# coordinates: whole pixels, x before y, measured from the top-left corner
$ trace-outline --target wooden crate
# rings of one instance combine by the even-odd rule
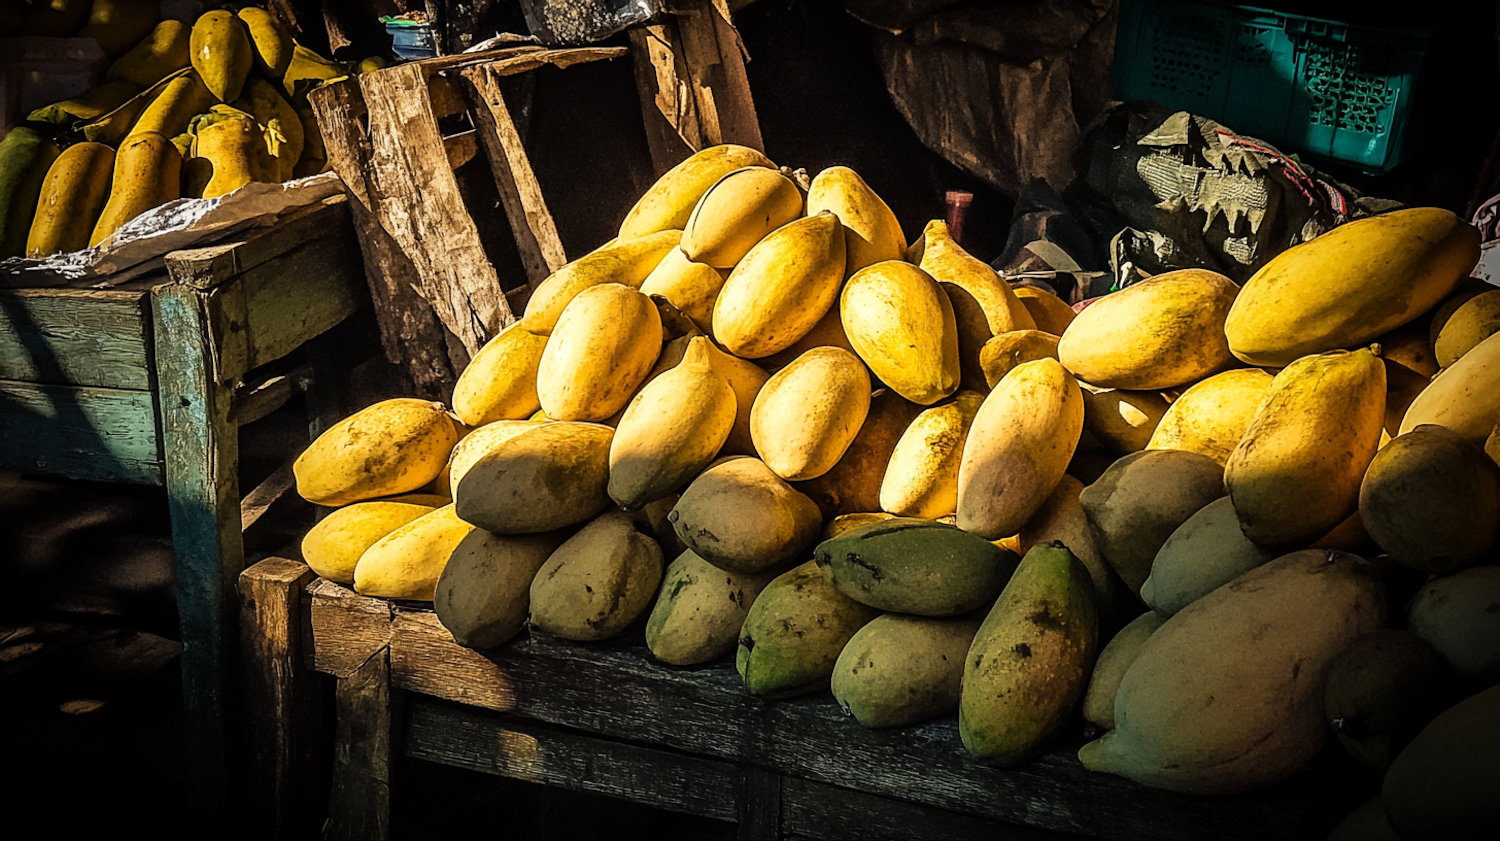
[[[394,753],[503,776],[619,797],[661,808],[737,823],[741,839],[970,839],[1160,841],[1323,838],[1354,805],[1371,795],[1360,781],[1311,769],[1265,792],[1208,799],[1174,794],[1083,769],[1075,755],[1084,738],[1075,728],[1048,753],[1014,770],[993,769],[972,760],[959,740],[955,715],[906,728],[870,731],[845,717],[829,694],[767,702],[745,695],[731,661],[691,670],[658,665],[635,632],[598,644],[571,643],[534,633],[483,653],[459,647],[427,607],[368,598],[320,578],[295,560],[267,559],[241,577],[246,640],[259,640],[256,656],[246,658],[257,707],[280,723],[259,729],[265,790],[306,791],[306,780],[291,783],[316,745],[307,731],[290,733],[286,722],[316,722],[316,697],[307,684],[315,672],[337,678],[334,795],[328,812],[334,838],[384,839]]]
[[[295,213],[236,242],[167,254],[164,271],[103,290],[84,288],[0,289],[0,468],[81,479],[166,486],[169,496],[181,636],[190,783],[198,805],[209,813],[221,813],[230,798],[231,738],[240,731],[228,710],[238,694],[235,580],[244,568],[242,529],[258,503],[243,511],[237,476],[239,426],[264,413],[267,391],[243,386],[254,369],[283,357],[327,331],[356,310],[365,296],[346,202],[340,197]],[[309,403],[327,423],[335,410],[309,392]],[[336,383],[339,373],[314,369],[311,375]]]

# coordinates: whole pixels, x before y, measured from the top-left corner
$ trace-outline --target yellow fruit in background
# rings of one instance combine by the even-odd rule
[[[94,38],[108,58],[113,60],[121,57],[150,35],[160,19],[159,0],[93,0],[88,19],[78,33],[78,37]]]
[[[665,173],[645,192],[627,214],[619,230],[619,239],[629,239],[668,229],[683,230],[702,195],[722,177],[741,168],[754,166],[774,169],[774,164],[760,152],[748,147],[731,144],[721,144],[700,150]]]
[[[1272,382],[1272,375],[1261,368],[1229,370],[1204,379],[1188,388],[1168,407],[1151,436],[1147,449],[1185,450],[1207,456],[1223,465],[1243,436]]]
[[[382,598],[431,601],[443,570],[456,548],[474,527],[457,518],[453,504],[430,511],[400,527],[376,542],[359,557],[354,570],[354,588],[363,595]]]
[[[1008,373],[1020,364],[1042,358],[1057,359],[1057,348],[1060,337],[1034,329],[1017,329],[996,334],[985,342],[979,353],[979,367],[986,388],[991,389]]]
[[[377,402],[335,424],[322,434],[293,462],[298,494],[314,504],[335,506],[417,490],[432,481],[442,470],[459,437],[442,403],[411,398],[398,398]]]
[[[838,297],[845,266],[845,239],[838,218],[828,211],[792,221],[765,236],[745,254],[725,281],[712,311],[712,327],[715,338],[728,352],[750,359],[765,357],[788,347],[811,331]]]
[[[795,481],[816,478],[831,469],[845,453],[865,421],[870,406],[871,385],[864,365],[852,354],[839,348],[825,347],[813,349],[770,378],[761,389],[752,408],[750,422],[752,441],[768,467],[780,478]]]
[[[649,373],[662,348],[662,329],[659,313],[648,297],[624,285],[611,283],[586,288],[567,305],[543,350],[537,374],[539,403],[548,417],[556,420],[603,421],[623,408]]]
[[[118,108],[140,93],[142,87],[126,81],[112,81],[91,89],[77,96],[34,111],[26,117],[28,121],[49,122],[70,128],[76,122],[94,120]]]
[[[1442,301],[1468,273],[1479,257],[1479,232],[1449,210],[1438,208],[1410,208],[1350,222],[1275,256],[1246,282],[1225,321],[1225,331],[1235,356],[1248,363],[1268,367],[1286,366],[1297,358],[1334,349],[1359,346],[1414,319]]]
[[[275,159],[277,180],[286,181],[292,178],[295,165],[301,158],[304,146],[304,135],[302,123],[294,108],[284,99],[275,86],[259,78],[251,77],[244,89],[244,96],[237,107],[252,114],[265,130],[268,150]]]
[[[1381,356],[1386,362],[1404,367],[1429,380],[1440,368],[1435,357],[1430,330],[1432,325],[1430,316],[1437,312],[1436,308],[1406,324],[1379,337],[1373,342],[1381,346]]]
[[[349,74],[350,70],[346,64],[332,61],[301,45],[294,42],[291,59],[285,73],[281,78],[283,89],[288,97],[297,97],[298,82],[310,82],[314,85]]]
[[[895,515],[930,519],[954,513],[957,505],[959,467],[968,433],[984,396],[976,391],[960,391],[951,402],[932,407],[920,413],[903,432],[892,453],[881,484],[879,501],[881,509]]]
[[[26,244],[26,256],[33,258],[45,257],[55,253],[77,251],[88,246],[89,237],[109,196],[115,153],[105,144],[82,142],[65,149],[47,170]]]
[[[611,282],[637,289],[670,252],[677,247],[682,235],[677,229],[651,233],[639,238],[613,241],[558,269],[538,285],[527,304],[524,320],[528,323],[527,329],[540,335],[550,335],[564,309],[582,290]]]
[[[1399,434],[1402,422],[1412,403],[1431,383],[1430,378],[1414,372],[1410,369],[1387,359],[1382,359],[1387,371],[1387,389],[1384,428],[1387,434],[1393,436]]]
[[[1384,421],[1385,367],[1370,350],[1330,352],[1301,358],[1277,373],[1247,430],[1225,463],[1224,481],[1246,537],[1268,547],[1305,544],[1334,528],[1358,507],[1360,481],[1377,450]]]
[[[1433,346],[1436,360],[1441,367],[1447,368],[1483,340],[1500,331],[1500,289],[1491,289],[1475,296],[1459,306],[1445,322],[1434,339]]]
[[[1030,312],[1003,278],[987,264],[971,256],[953,241],[945,221],[931,220],[917,244],[921,246],[920,267],[938,281],[948,296],[955,314],[964,387],[978,389],[988,376],[983,370],[983,348],[992,338],[1008,332],[1035,329],[1036,323]],[[993,387],[998,375],[985,387]]]
[[[641,294],[663,296],[675,306],[701,330],[706,333],[712,330],[712,316],[715,303],[728,275],[727,271],[691,261],[684,255],[679,247],[673,247],[661,260],[640,285]]]
[[[231,102],[239,98],[253,66],[254,51],[244,23],[231,12],[215,9],[198,18],[190,33],[190,61],[209,90],[222,102]]]
[[[1021,285],[1013,286],[1013,292],[1033,318],[1036,329],[1059,336],[1063,334],[1076,315],[1073,309],[1057,295],[1038,287]]]
[[[176,71],[190,66],[190,26],[178,20],[168,19],[157,23],[149,34],[113,62],[106,74],[106,80],[130,82],[140,89],[149,87]]]
[[[174,137],[188,130],[190,120],[195,116],[209,110],[217,101],[194,71],[189,71],[170,80],[162,90],[143,111],[129,131],[129,137],[144,132],[158,132],[169,137]]]
[[[921,409],[889,389],[881,388],[872,393],[866,418],[852,442],[832,468],[816,478],[793,483],[794,488],[805,494],[817,504],[825,520],[848,513],[876,511],[880,508],[880,488],[897,442]]]
[[[1404,434],[1423,424],[1431,423],[1452,429],[1471,443],[1483,444],[1500,415],[1500,338],[1491,336],[1478,344],[1451,366],[1444,370],[1412,400],[1401,422],[1399,433]]]
[[[886,261],[863,269],[848,280],[840,297],[840,312],[846,335],[861,359],[880,380],[907,399],[920,405],[931,405],[956,391],[960,381],[958,336],[953,309],[945,292],[931,277],[917,267],[902,261]]]
[[[240,8],[237,16],[243,21],[251,43],[255,68],[268,80],[279,80],[283,78],[292,60],[293,42],[291,37],[274,16],[264,9],[253,7]]]
[[[276,181],[276,165],[266,146],[262,127],[249,115],[232,115],[208,124],[198,123],[193,157],[208,160],[212,165],[212,175],[201,191],[201,198],[219,197],[252,182],[270,183]]]
[[[179,197],[181,179],[182,157],[171,140],[161,133],[134,134],[122,143],[116,153],[109,198],[89,239],[89,247],[98,245],[123,225],[145,212]]]
[[[1170,404],[1160,392],[1102,388],[1080,381],[1085,409],[1085,426],[1100,441],[1115,451],[1122,454],[1145,449]]]
[[[1022,364],[1005,377],[984,400],[970,428],[958,474],[957,525],[992,540],[1016,534],[1042,504],[1061,479],[1082,435],[1084,410],[1079,384],[1056,360],[1044,359]]]
[[[504,419],[524,419],[541,408],[537,392],[537,373],[547,338],[527,330],[524,322],[518,321],[507,327],[484,345],[460,374],[454,388],[452,402],[455,413],[467,424],[476,425]]]
[[[101,142],[118,148],[144,111],[166,88],[172,81],[191,71],[186,67],[168,75],[149,88],[140,92],[109,112],[90,121],[79,129],[86,139],[93,142]]]
[[[813,217],[824,211],[831,211],[841,223],[845,240],[846,266],[844,274],[848,276],[865,267],[883,261],[904,259],[906,244],[899,222],[889,207],[852,168],[844,166],[834,166],[823,170],[812,180],[806,198],[806,216]]]
[[[1059,339],[1058,356],[1064,367],[1080,379],[1101,387],[1141,390],[1160,390],[1191,383],[1229,367],[1233,361],[1222,326],[1238,291],[1231,279],[1210,270],[1186,269],[1160,274],[1095,301],[1076,316]]]
[[[768,234],[802,215],[803,197],[796,184],[776,170],[758,166],[751,166],[734,171],[722,177],[707,190],[694,208],[683,231],[681,246],[684,253],[691,260],[724,269],[732,268],[758,242]]]
[[[302,558],[320,577],[346,584],[354,583],[354,570],[361,555],[371,546],[397,529],[432,511],[439,506],[390,501],[370,501],[355,503],[339,508],[315,524],[307,533],[301,543]]]

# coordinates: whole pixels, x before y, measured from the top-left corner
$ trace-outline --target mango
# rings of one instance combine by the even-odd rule
[[[1448,318],[1435,338],[1433,344],[1436,361],[1443,368],[1449,367],[1477,344],[1500,330],[1500,289],[1491,289],[1477,295],[1465,302]]]
[[[808,480],[828,472],[846,452],[865,421],[870,406],[871,386],[865,367],[855,355],[835,347],[814,348],[770,378],[760,390],[751,409],[750,428],[752,441],[766,464],[777,476],[787,480]]]
[[[1026,285],[1015,285],[1013,291],[1017,298],[1032,317],[1036,329],[1061,337],[1077,315],[1070,305],[1055,294],[1039,287]]]
[[[1227,370],[1192,385],[1167,407],[1145,448],[1185,450],[1208,456],[1223,465],[1249,426],[1272,381],[1272,374],[1257,368]]]
[[[127,138],[145,132],[157,132],[172,138],[189,130],[190,121],[197,115],[207,111],[216,103],[216,99],[201,80],[196,72],[191,70],[169,80],[161,91],[145,108],[129,131]]]
[[[1349,222],[1273,257],[1245,283],[1223,326],[1234,356],[1252,365],[1281,368],[1306,355],[1360,346],[1414,319],[1443,300],[1469,272],[1479,257],[1479,232],[1447,209],[1423,207],[1400,210]]]
[[[919,408],[889,389],[880,389],[872,394],[866,418],[852,442],[832,468],[816,478],[794,482],[793,487],[813,500],[826,520],[847,513],[878,510],[880,490],[897,443],[918,413]]]
[[[1411,405],[1416,399],[1431,383],[1431,379],[1383,358],[1387,375],[1387,389],[1383,429],[1387,436],[1399,435],[1402,422]]]
[[[540,424],[504,441],[477,460],[453,487],[458,516],[467,522],[497,534],[530,534],[547,532],[588,521],[612,504],[607,494],[608,453],[614,430],[599,424],[557,421]]]
[[[833,586],[849,597],[880,610],[935,617],[949,617],[992,605],[1014,572],[1020,558],[977,535],[935,521],[912,518],[895,518],[864,525],[819,544],[814,554],[814,562]]]
[[[910,401],[926,407],[954,393],[960,382],[958,334],[953,309],[946,293],[928,274],[907,262],[891,260],[869,266],[850,277],[840,296],[840,312],[845,333],[857,354],[881,381]]]
[[[628,212],[619,230],[619,239],[626,240],[670,229],[683,230],[702,195],[722,177],[741,168],[755,166],[774,170],[774,164],[758,150],[736,144],[721,144],[702,149],[675,166],[662,176],[648,189]]]
[[[454,446],[445,469],[447,486],[439,485],[451,498],[460,482],[475,463],[513,438],[538,426],[539,422],[528,420],[503,420],[483,424],[464,437]],[[445,478],[441,473],[435,482]]]
[[[647,621],[645,632],[647,645],[657,659],[672,665],[685,666],[709,662],[734,651],[743,625],[753,603],[776,573],[731,573],[714,566],[687,549],[668,566],[654,607]]]
[[[1148,575],[1139,591],[1144,603],[1165,618],[1173,615],[1191,603],[1277,556],[1278,552],[1251,542],[1241,531],[1238,516],[1229,497],[1220,497],[1201,508],[1172,532],[1155,556]]]
[[[837,298],[844,273],[845,256],[843,235],[837,217],[828,211],[817,215],[795,220],[767,234],[745,254],[725,281],[712,310],[712,328],[715,339],[730,353],[753,360],[782,351],[810,332]]]
[[[661,317],[650,299],[626,285],[610,283],[584,289],[564,309],[543,350],[538,366],[538,400],[548,417],[558,420],[603,421],[623,408],[647,376],[662,347]]]
[[[530,623],[544,632],[567,639],[586,641],[605,639],[621,632],[649,609],[663,576],[662,552],[654,540],[635,530],[628,514],[609,510],[590,522],[560,545],[547,559],[532,580],[530,590]]]
[[[842,709],[867,728],[901,727],[958,710],[965,656],[984,617],[977,613],[948,618],[937,618],[888,614],[876,617],[854,634],[840,653],[830,679],[830,689]]]
[[[431,601],[443,569],[459,543],[474,529],[456,516],[453,506],[449,505],[428,512],[393,531],[370,546],[360,557],[354,569],[354,587],[360,594],[381,598]]]
[[[713,347],[712,362],[715,368],[726,380],[734,391],[736,399],[736,414],[734,424],[721,450],[724,455],[755,455],[756,451],[751,434],[750,419],[755,400],[769,378],[769,374],[754,363],[744,360]]]
[[[1038,544],[1060,543],[1068,548],[1089,572],[1101,616],[1108,617],[1114,613],[1121,583],[1096,543],[1085,512],[1079,500],[1085,485],[1078,479],[1065,473],[1051,493],[1016,535],[1015,551],[1022,555]]]
[[[1376,774],[1384,774],[1400,751],[1442,710],[1452,677],[1432,646],[1411,632],[1397,629],[1379,629],[1358,637],[1334,657],[1329,666],[1323,693],[1324,718],[1340,743],[1357,762]]]
[[[1279,557],[1201,598],[1166,621],[1144,645],[1122,679],[1114,701],[1115,729],[1081,749],[1078,756],[1087,769],[1124,776],[1144,785],[1195,794],[1232,794],[1264,788],[1292,775],[1318,753],[1328,736],[1322,717],[1322,691],[1329,662],[1354,639],[1382,624],[1383,601],[1378,573],[1360,558],[1335,551],[1305,550]]]
[[[738,640],[735,666],[749,695],[771,698],[791,697],[827,689],[840,652],[859,629],[879,615],[878,611],[847,597],[830,585],[814,563],[809,561],[776,577],[764,588],[747,615]]]
[[[919,266],[941,285],[954,311],[959,343],[961,377],[964,387],[978,389],[982,380],[990,378],[982,370],[982,350],[992,338],[1010,332],[1035,329],[1035,320],[1005,280],[989,265],[973,257],[953,240],[945,220],[931,220],[915,246],[920,246]],[[995,376],[988,386],[992,387],[1003,373]],[[1029,361],[1033,356],[1016,361]]]
[[[120,58],[153,32],[161,18],[158,0],[93,0],[88,19],[78,31],[78,37],[93,38],[111,61]]]
[[[979,369],[986,388],[993,389],[1005,375],[1022,363],[1044,358],[1057,359],[1058,336],[1037,330],[1015,330],[996,334],[985,342],[979,351]]]
[[[657,266],[677,247],[681,237],[681,231],[669,230],[631,239],[621,239],[605,245],[559,268],[537,286],[527,304],[523,320],[527,323],[527,330],[542,336],[550,335],[566,306],[582,291],[594,286],[613,283],[639,289]]]
[[[977,391],[960,391],[951,402],[939,404],[922,412],[905,428],[892,451],[882,478],[879,496],[879,508],[896,515],[931,519],[956,512],[959,468],[969,430],[985,397]]]
[[[253,7],[240,8],[237,15],[244,24],[251,44],[253,61],[256,69],[265,79],[279,81],[284,77],[291,63],[294,43],[290,35],[274,16],[264,9]]]
[[[417,490],[432,481],[443,468],[459,437],[442,403],[409,398],[398,398],[378,402],[334,424],[315,439],[293,464],[297,490],[303,498],[315,504],[333,506]]]
[[[530,610],[530,586],[537,572],[567,536],[561,532],[507,536],[474,529],[454,549],[438,580],[433,599],[436,616],[460,646],[481,650],[495,647],[515,637],[523,628]]]
[[[1361,480],[1377,449],[1384,421],[1385,367],[1369,350],[1331,352],[1298,359],[1275,376],[1252,422],[1224,466],[1224,481],[1247,538],[1267,546],[1286,546],[1309,542],[1336,526],[1358,507]]]
[[[1476,686],[1488,686],[1500,683],[1500,607],[1500,566],[1481,565],[1432,579],[1425,584],[1406,608],[1406,626],[1416,635],[1431,645],[1445,664],[1464,680]]]
[[[87,247],[89,236],[108,198],[115,156],[114,151],[104,144],[83,142],[71,146],[56,159],[48,170],[38,199],[36,211],[26,242],[25,257],[42,258],[56,253],[77,251]]]
[[[992,540],[1016,534],[1047,497],[1060,480],[1081,436],[1083,425],[1083,403],[1077,382],[1056,360],[1044,359],[1022,364],[1005,377],[980,405],[966,440],[958,474],[957,525]]]
[[[171,73],[190,66],[190,25],[174,19],[166,19],[157,23],[150,33],[113,62],[106,74],[106,81],[121,81],[131,83],[138,89],[149,88]]]
[[[1028,551],[978,631],[966,656],[959,711],[959,732],[965,747],[985,764],[1012,767],[1039,753],[1071,714],[1083,696],[1098,648],[1098,614],[1088,573],[1066,547],[1039,545]]]
[[[810,184],[806,199],[806,215],[813,218],[825,210],[833,213],[839,220],[845,244],[846,262],[845,275],[851,275],[865,267],[882,261],[905,259],[906,243],[899,222],[889,207],[854,170],[846,166],[833,166],[820,171]]]
[[[214,10],[201,15],[194,24],[190,36],[190,61],[207,87],[220,102],[231,102],[238,99],[253,67],[254,50],[245,24],[230,11]]]
[[[441,506],[381,500],[354,503],[335,510],[314,525],[301,541],[302,558],[320,577],[346,584],[353,584],[356,565],[361,555],[371,546],[395,530]]]
[[[283,89],[288,97],[297,98],[299,82],[309,83],[302,86],[305,91],[322,83],[349,74],[353,68],[344,63],[331,61],[294,41],[291,60],[285,74],[281,78]]]
[[[1436,309],[1432,310],[1401,326],[1377,338],[1374,343],[1381,346],[1381,357],[1387,362],[1404,368],[1427,379],[1435,375],[1440,368],[1433,349],[1431,331],[1433,315],[1441,309],[1442,304]],[[1461,281],[1460,288],[1465,286]]]
[[[1398,755],[1383,778],[1380,799],[1392,828],[1403,841],[1444,841],[1448,839],[1489,837],[1500,822],[1500,798],[1494,797],[1498,780],[1494,760],[1500,753],[1500,686],[1495,686],[1470,697],[1440,714]]]
[[[467,424],[478,425],[498,420],[522,419],[528,417],[541,407],[537,393],[537,373],[547,338],[528,330],[523,322],[518,321],[505,328],[485,344],[460,374],[454,388],[452,402],[455,413]]]
[[[57,145],[36,129],[25,125],[13,127],[0,142],[0,259],[25,254],[29,234],[48,172],[61,153]]]
[[[752,165],[725,174],[702,194],[683,229],[681,248],[688,259],[722,269],[732,269],[763,237],[803,215],[803,197],[796,184],[776,170]]]
[[[1482,444],[1490,433],[1500,412],[1500,341],[1492,336],[1478,344],[1447,368],[1413,399],[1401,421],[1399,433],[1404,434],[1423,424],[1435,424],[1449,428],[1472,443]]]
[[[1114,701],[1120,682],[1146,642],[1167,618],[1154,610],[1148,610],[1128,623],[1115,634],[1100,652],[1091,674],[1081,705],[1081,713],[1086,720],[1107,730],[1115,728]]]
[[[1376,453],[1365,473],[1359,491],[1359,510],[1367,531],[1381,549],[1398,562],[1429,573],[1446,573],[1473,563],[1487,554],[1500,536],[1500,469],[1476,446],[1445,427],[1424,424],[1396,438]]]
[[[685,546],[714,565],[729,572],[752,573],[775,569],[794,559],[817,539],[822,523],[820,512],[811,499],[796,491],[758,459],[747,457],[730,457],[710,466],[685,489],[668,517]]]
[[[140,93],[143,87],[127,81],[111,81],[71,98],[33,111],[26,119],[33,122],[49,122],[65,128],[72,128],[75,123],[91,121],[103,116],[118,108]]]
[[[660,295],[666,298],[694,323],[697,328],[706,333],[712,331],[712,316],[715,305],[729,272],[689,260],[678,247],[673,247],[650,272],[640,286],[641,292],[649,296]]]
[[[823,529],[821,539],[825,541],[832,539],[862,526],[892,519],[896,516],[883,512],[856,512],[837,516],[827,522]]]
[[[242,99],[237,101],[236,107],[251,114],[263,128],[268,153],[274,160],[274,166],[269,168],[272,181],[285,181],[293,179],[295,166],[300,159],[305,143],[304,130],[300,119],[294,108],[282,95],[276,86],[260,78],[252,77],[246,82]]]
[[[1145,449],[1170,404],[1160,392],[1104,388],[1080,382],[1084,406],[1084,424],[1098,440],[1111,449],[1122,454]]]

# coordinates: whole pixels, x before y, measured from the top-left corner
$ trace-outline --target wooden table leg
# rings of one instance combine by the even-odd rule
[[[330,799],[328,823],[324,833],[325,841],[387,841],[390,836],[391,779],[395,740],[394,723],[400,719],[392,704],[400,701],[391,688],[389,647],[381,649],[350,674],[338,679],[335,690],[336,724],[334,744],[333,791]]]
[[[779,841],[781,837],[781,776],[776,772],[748,766],[740,766],[736,795],[737,837],[741,841]]]
[[[153,329],[165,475],[171,515],[178,606],[183,647],[182,661],[189,795],[205,816],[230,814],[232,747],[228,733],[236,685],[235,660],[237,633],[235,583],[244,566],[237,473],[238,433],[230,418],[234,384],[216,383],[206,293],[173,282],[152,289]]]
[[[303,563],[281,558],[267,558],[248,569],[239,577],[243,693],[250,727],[248,804],[255,837],[276,839],[314,837],[320,825],[326,781],[318,760],[325,750],[322,738],[323,702],[319,675],[305,668],[302,657],[302,591],[317,575]]]

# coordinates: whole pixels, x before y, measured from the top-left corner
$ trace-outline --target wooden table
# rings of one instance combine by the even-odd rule
[[[1047,754],[1012,771],[982,766],[961,747],[955,715],[906,728],[870,731],[845,717],[828,693],[777,702],[747,697],[729,659],[697,670],[658,665],[643,644],[639,627],[605,643],[572,643],[533,633],[484,653],[458,647],[427,606],[368,598],[316,576],[300,562],[273,558],[251,567],[241,578],[243,637],[257,649],[246,657],[247,690],[264,717],[257,730],[263,787],[281,812],[316,810],[318,804],[289,805],[310,786],[305,770],[321,750],[312,723],[318,721],[316,672],[336,678],[331,838],[387,838],[392,765],[397,754],[737,823],[741,839],[1053,839],[1270,841],[1279,838],[1322,838],[1368,793],[1369,781],[1351,779],[1336,754],[1325,755],[1341,774],[1316,766],[1269,791],[1235,797],[1205,798],[1173,794],[1083,769],[1075,754],[1085,739],[1075,723]]]
[[[237,242],[168,254],[164,271],[111,289],[0,289],[0,469],[106,481],[166,486],[169,498],[180,622],[189,768],[196,803],[209,814],[222,814],[230,798],[232,703],[238,688],[235,580],[244,568],[238,465],[238,427],[254,415],[241,384],[259,367],[283,357],[336,325],[368,298],[347,205],[341,197],[302,210]]]

